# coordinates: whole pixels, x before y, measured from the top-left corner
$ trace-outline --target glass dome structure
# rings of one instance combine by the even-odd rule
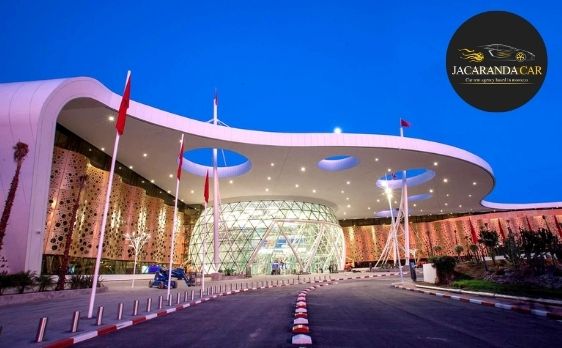
[[[326,271],[331,267],[335,269],[343,269],[345,257],[345,249],[343,232],[332,209],[324,204],[284,200],[264,200],[239,202],[222,204],[221,209],[219,229],[220,251],[220,265],[213,265],[213,208],[209,207],[203,211],[194,228],[189,247],[188,261],[196,269],[200,270],[203,263],[206,272],[222,271],[231,273],[262,274],[270,274],[277,269],[283,274]]]

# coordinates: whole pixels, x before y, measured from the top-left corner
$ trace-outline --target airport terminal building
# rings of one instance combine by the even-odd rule
[[[413,258],[426,258],[437,244],[452,255],[455,245],[469,245],[474,232],[482,228],[497,230],[502,240],[508,233],[526,229],[545,228],[562,237],[562,202],[531,204],[492,203],[484,200],[494,187],[495,180],[491,166],[476,155],[455,147],[425,140],[390,135],[330,133],[278,133],[240,129],[198,121],[131,101],[125,133],[121,137],[104,241],[102,273],[123,273],[131,271],[133,254],[124,235],[142,231],[151,235],[140,256],[143,265],[168,263],[172,236],[178,147],[181,135],[185,135],[183,170],[178,198],[177,233],[175,239],[174,264],[193,268],[236,273],[269,274],[276,263],[285,272],[314,272],[343,268],[347,265],[377,261],[390,231],[390,216],[400,204],[400,191],[407,182],[409,242]],[[79,78],[0,84],[0,201],[9,201],[15,177],[18,183],[0,253],[4,269],[14,272],[27,270],[53,274],[64,251],[67,234],[72,233],[71,255],[75,272],[91,270],[96,256],[115,131],[115,119],[121,96],[112,92],[96,79]],[[220,186],[219,247],[213,245],[213,204],[203,209],[205,177],[213,168],[203,159],[214,148],[220,149],[218,175]],[[29,152],[19,167],[14,159],[14,146],[19,142],[28,144]],[[216,248],[219,252],[219,264],[212,264]]]

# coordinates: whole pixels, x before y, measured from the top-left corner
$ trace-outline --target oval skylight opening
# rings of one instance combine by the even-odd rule
[[[321,160],[316,165],[321,169],[326,171],[333,172],[341,171],[350,169],[358,165],[360,161],[356,157],[349,155],[337,154],[339,155],[335,155],[329,156]]]
[[[218,148],[217,151],[217,168],[219,178],[226,178],[240,176],[248,172],[252,167],[251,161],[244,155],[231,150]],[[213,176],[213,148],[197,148],[185,152],[182,167],[184,170],[194,175],[202,176],[206,176],[207,172],[209,173],[209,178]]]
[[[412,187],[420,185],[425,183],[431,180],[435,176],[435,172],[431,170],[423,168],[413,168],[411,169],[406,169],[406,179],[405,179],[407,186]],[[403,187],[404,180],[403,179],[404,174],[404,170],[400,170],[392,173],[386,173],[378,179],[376,183],[377,187],[381,188],[385,188],[398,189]]]

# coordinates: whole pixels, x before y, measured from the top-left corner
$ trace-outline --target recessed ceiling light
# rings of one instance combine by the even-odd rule
[[[371,210],[371,207],[368,207],[368,210]]]
[[[270,181],[271,179],[270,175],[269,177],[268,175],[267,180]]]
[[[345,215],[346,215],[346,212],[342,213]]]
[[[477,182],[474,182],[472,183],[474,187],[475,186],[477,185]]]
[[[472,194],[469,194],[468,196],[469,198],[472,197]]]
[[[265,191],[268,192],[269,192],[269,188],[265,188]]]
[[[377,162],[379,161],[379,158],[376,158],[374,159],[376,163]]]
[[[129,169],[133,169],[133,166],[131,165],[130,164]]]
[[[393,170],[390,168],[388,168],[387,171],[390,172]]]
[[[432,189],[430,189],[429,192],[432,193],[435,191]]]
[[[380,201],[380,199],[378,199],[375,201],[379,203]]]
[[[270,165],[272,167],[276,166],[275,165],[275,163],[271,162]]]
[[[423,212],[423,209],[420,209],[420,212]]]
[[[443,213],[443,211],[444,210],[440,209],[440,212]]]
[[[169,194],[172,192],[169,190],[166,192]]]
[[[346,197],[346,200],[349,201],[351,199],[348,197]]]
[[[153,179],[149,181],[152,183],[154,183],[156,181]]]
[[[462,208],[462,204],[459,204],[459,208]]]
[[[339,127],[335,127],[333,131],[334,133],[338,134],[342,133],[342,129]]]
[[[306,170],[306,166],[305,168],[304,166],[300,168],[301,173],[302,172],[305,172]]]
[[[233,180],[229,180],[229,184],[233,184]]]
[[[143,153],[143,157],[147,157],[148,156],[147,153]]]
[[[299,184],[295,184],[295,188],[299,188]]]
[[[448,179],[446,178],[444,178],[443,181],[444,183],[448,183]]]
[[[447,193],[446,196],[447,197],[451,196]]]
[[[313,189],[312,192],[315,193],[317,192],[316,189]]]
[[[194,190],[190,190],[190,193],[193,194],[194,194]]]
[[[347,208],[351,208],[351,205],[349,204],[348,203]]]
[[[434,162],[433,164],[434,166],[438,166],[438,162]]]
[[[173,174],[169,174],[169,178],[173,178]]]
[[[115,117],[113,116],[108,116],[108,120],[110,121],[114,121],[115,119]]]
[[[140,182],[144,184],[146,182],[143,180]]]
[[[448,203],[444,203],[445,206],[448,206]]]
[[[101,151],[105,151],[105,148],[103,147],[102,146]]]
[[[349,185],[352,183],[350,181],[346,181],[346,184]]]
[[[415,202],[413,205],[415,208],[417,206]]]
[[[343,190],[340,191],[342,195],[343,194],[346,192]]]

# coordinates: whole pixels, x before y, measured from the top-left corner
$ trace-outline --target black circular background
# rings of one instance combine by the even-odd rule
[[[523,105],[527,102],[538,92],[546,76],[547,64],[547,54],[543,39],[534,27],[523,18],[512,13],[501,11],[491,11],[482,13],[470,18],[460,26],[450,41],[447,52],[446,66],[449,79],[454,89],[461,98],[474,107],[486,111],[510,111]],[[485,59],[483,63],[471,63],[460,58],[459,48],[473,48],[489,44],[503,44],[535,53],[535,60],[526,62],[502,61],[490,61]],[[498,76],[490,75],[479,76],[471,75],[452,75],[454,65],[458,66],[475,65],[473,66],[484,65],[488,66],[505,65],[518,67],[523,65],[532,66],[538,65],[542,66],[543,75],[529,76],[516,75],[506,76],[502,75]],[[481,84],[463,84],[466,77],[492,78],[496,77],[529,78],[530,84],[493,85]]]

